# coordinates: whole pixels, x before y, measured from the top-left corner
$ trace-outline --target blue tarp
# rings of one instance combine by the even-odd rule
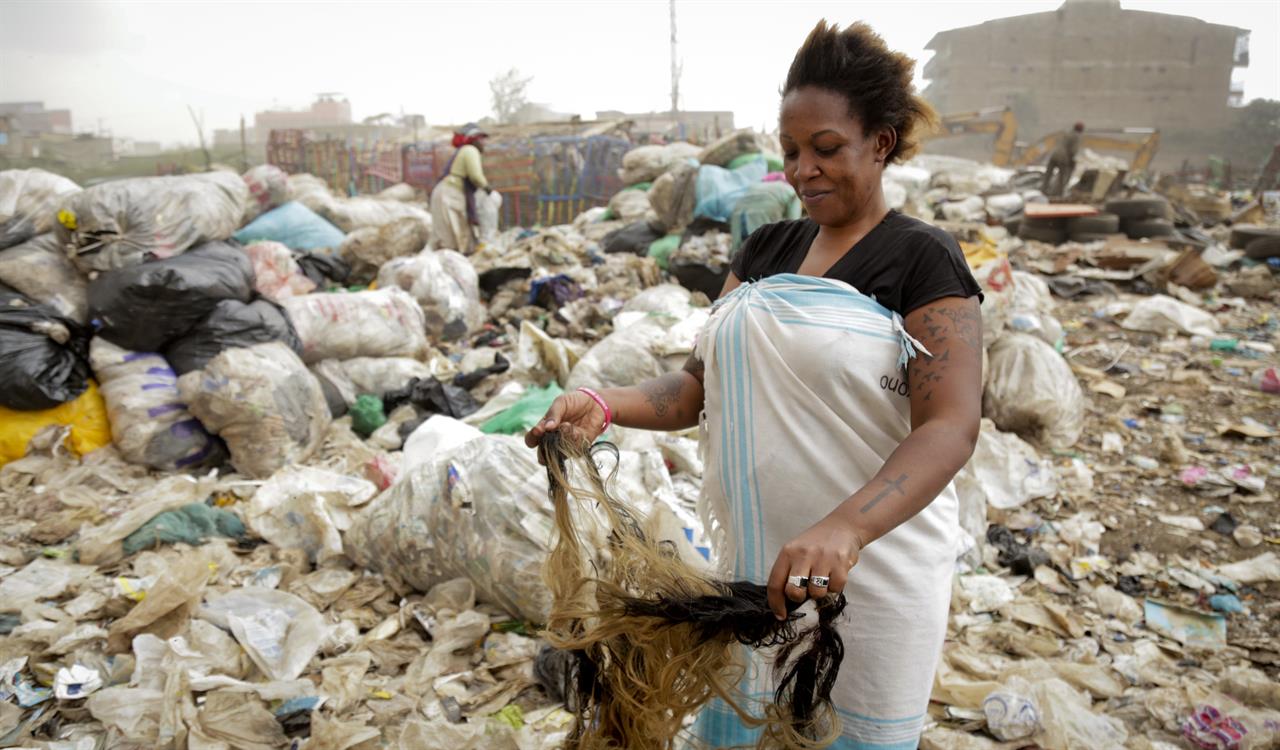
[[[301,203],[291,201],[263,214],[237,232],[233,237],[244,245],[259,240],[269,240],[279,242],[294,250],[336,250],[346,236],[342,231]]]

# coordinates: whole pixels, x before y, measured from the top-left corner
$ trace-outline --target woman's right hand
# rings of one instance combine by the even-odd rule
[[[579,391],[573,391],[561,395],[554,400],[543,419],[527,432],[525,438],[526,444],[531,448],[539,446],[543,434],[552,431],[559,431],[568,439],[589,444],[595,440],[603,431],[605,417],[604,411],[596,401],[586,394]]]

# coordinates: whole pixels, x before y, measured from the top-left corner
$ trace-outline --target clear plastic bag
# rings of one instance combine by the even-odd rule
[[[313,563],[318,564],[343,552],[341,533],[350,527],[356,508],[372,499],[378,490],[371,482],[327,470],[310,467],[300,467],[276,473],[256,491],[245,512],[246,523],[257,535],[283,549],[303,549]]]
[[[269,164],[262,164],[251,168],[241,176],[250,192],[241,224],[247,224],[262,213],[283,204],[289,200],[289,190],[288,175],[279,167]]]
[[[277,301],[290,297],[311,293],[316,287],[315,282],[305,276],[289,248],[281,243],[272,241],[262,240],[251,243],[243,248],[252,263],[255,277],[254,288],[258,293]]]
[[[424,313],[427,333],[434,341],[447,341],[459,339],[482,325],[486,311],[479,301],[478,276],[465,257],[451,250],[432,251],[428,250],[411,257],[395,258],[383,265],[378,274],[377,281],[380,288],[393,288],[405,291],[415,299]]]
[[[404,217],[378,227],[359,228],[346,236],[339,249],[341,257],[351,265],[353,274],[359,279],[369,279],[376,275],[382,266],[393,259],[415,255],[424,249],[431,237],[427,226],[413,217]]]
[[[210,595],[198,613],[204,619],[231,632],[258,668],[273,681],[297,680],[317,652],[329,629],[317,610],[301,598],[286,592],[258,587],[244,587],[218,596]]]
[[[78,192],[82,189],[69,179],[40,169],[0,170],[0,249],[11,247],[54,230],[57,221],[58,205],[64,197]]]
[[[413,297],[399,288],[383,288],[375,291],[318,293],[284,299],[283,304],[303,344],[303,359],[309,363],[327,359],[345,360],[357,357],[407,357],[422,359],[429,350],[424,313]]]
[[[990,347],[990,373],[983,400],[983,413],[1002,430],[1013,432],[1040,441],[1049,447],[1063,449],[1071,447],[1079,438],[1083,428],[1085,398],[1072,371],[1062,357],[1048,344],[1034,336],[1018,333],[1006,333]]]
[[[179,378],[179,392],[193,414],[211,431],[223,438],[230,452],[232,465],[242,473],[252,477],[267,477],[289,463],[303,460],[312,455],[322,442],[330,422],[329,410],[320,384],[291,349],[283,343],[275,342],[244,348],[228,349],[212,360],[204,370],[189,373]]]
[[[87,280],[81,275],[62,250],[55,234],[50,232],[36,237],[0,252],[0,283],[9,286],[39,303],[49,305],[65,316],[81,324],[87,323]]]

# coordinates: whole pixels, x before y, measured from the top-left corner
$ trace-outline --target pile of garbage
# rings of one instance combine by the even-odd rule
[[[401,184],[372,197],[337,197],[318,179],[273,168],[108,182],[85,189],[40,170],[0,171],[0,528],[0,746],[77,750],[95,748],[559,748],[573,726],[537,635],[550,603],[540,574],[554,527],[544,471],[520,438],[564,389],[626,385],[678,368],[689,354],[742,240],[761,224],[799,214],[770,142],[745,130],[703,148],[682,144],[636,147],[622,162],[626,189],[568,225],[496,232],[467,257],[434,243],[424,196]],[[1248,208],[1228,227],[1207,191],[1110,194],[1052,225],[1063,235],[1034,237],[1049,205],[1022,173],[927,155],[885,171],[890,204],[955,234],[984,290],[984,419],[975,456],[957,478],[964,532],[949,632],[922,748],[1257,748],[1276,743],[1280,716],[1280,523],[1276,519],[1280,260],[1266,258],[1279,218]],[[716,562],[696,506],[704,472],[696,432],[658,434],[612,427],[617,488],[691,564]],[[1173,232],[1134,239],[1120,232],[1137,229],[1156,205]]]

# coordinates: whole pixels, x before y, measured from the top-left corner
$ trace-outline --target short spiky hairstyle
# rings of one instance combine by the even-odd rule
[[[908,159],[916,151],[922,131],[930,130],[937,117],[932,107],[915,93],[912,83],[915,61],[903,53],[891,51],[882,38],[865,23],[854,23],[842,31],[823,19],[815,27],[796,54],[789,70],[783,91],[783,96],[801,88],[813,86],[841,94],[847,98],[851,115],[859,119],[866,134],[889,125],[897,134],[896,144],[886,159],[887,163]]]

